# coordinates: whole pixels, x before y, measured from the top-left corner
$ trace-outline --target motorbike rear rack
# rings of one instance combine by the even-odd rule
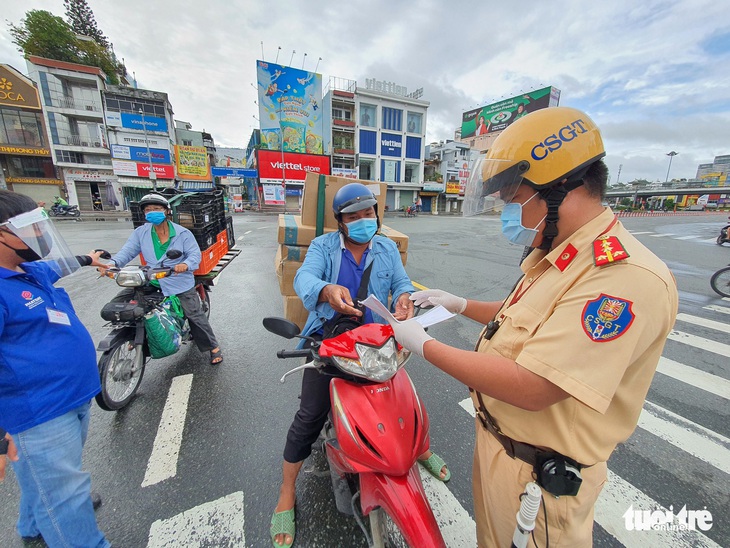
[[[233,248],[226,253],[212,269],[210,272],[204,275],[196,275],[195,277],[196,283],[201,282],[204,284],[212,284],[217,276],[229,265],[231,261],[237,257],[241,252],[241,249]]]

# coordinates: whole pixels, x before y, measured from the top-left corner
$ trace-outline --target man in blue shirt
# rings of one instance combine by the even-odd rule
[[[202,310],[200,296],[196,293],[194,272],[198,267],[201,260],[201,251],[192,233],[186,228],[172,222],[167,217],[170,207],[166,198],[159,194],[152,193],[143,197],[138,204],[148,222],[135,230],[122,248],[105,267],[113,266],[122,267],[141,254],[148,265],[159,267],[164,259],[165,266],[173,266],[175,275],[158,280],[159,288],[165,296],[177,295],[189,324],[193,339],[201,352],[210,351],[211,364],[219,364],[223,359],[223,355],[206,315]],[[115,301],[128,301],[134,296],[134,289],[130,288],[122,291],[115,297]],[[165,252],[173,249],[181,251],[183,255],[178,259],[166,259]]]
[[[351,183],[338,190],[333,201],[333,208],[340,230],[320,236],[312,241],[304,260],[294,279],[295,291],[310,312],[301,335],[320,337],[332,326],[338,314],[361,317],[363,313],[353,302],[367,268],[372,266],[367,290],[385,304],[391,296],[394,304],[394,317],[399,320],[405,320],[413,316],[413,304],[409,296],[415,290],[403,267],[396,243],[378,234],[377,201],[371,191],[363,184]],[[292,546],[295,534],[294,511],[296,478],[326,420],[330,409],[329,388],[330,378],[313,369],[306,369],[303,375],[300,407],[289,430],[284,451],[283,479],[276,509],[272,518],[270,533],[274,546]],[[443,460],[429,450],[418,459],[431,474],[442,481],[449,481],[450,474]],[[366,309],[363,323],[386,323],[384,319]]]
[[[90,401],[100,390],[95,348],[90,335],[77,316],[67,293],[53,285],[61,276],[78,268],[80,263],[97,266],[99,253],[77,258],[72,255],[44,211],[29,197],[0,189],[0,437],[9,440],[7,449],[21,492],[17,531],[24,539],[42,537],[49,547],[64,546],[106,547],[111,546],[97,526],[90,490],[90,475],[81,469],[82,451],[88,429]],[[0,480],[4,476],[6,460],[0,456]]]

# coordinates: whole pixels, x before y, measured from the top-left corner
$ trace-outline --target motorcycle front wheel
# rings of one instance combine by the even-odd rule
[[[145,358],[142,345],[135,346],[133,339],[119,341],[109,350],[104,352],[99,361],[99,367],[101,386],[101,392],[95,396],[98,406],[107,411],[117,410],[127,405],[137,391],[144,372]]]
[[[57,214],[55,210],[54,209],[50,209],[49,211],[48,209],[48,215],[51,217],[55,217]]]
[[[370,526],[370,530],[372,541],[373,548],[410,548],[399,528],[388,514],[381,507],[371,511],[369,515]]]
[[[76,209],[71,212],[71,216],[76,217],[80,217],[81,213],[80,210]]]
[[[730,298],[730,267],[726,267],[717,271],[712,277],[710,283],[713,290],[721,296]]]

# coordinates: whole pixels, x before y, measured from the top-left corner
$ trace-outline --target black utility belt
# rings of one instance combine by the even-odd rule
[[[533,467],[533,473],[538,484],[544,489],[555,496],[576,496],[583,480],[579,470],[589,467],[579,463],[572,459],[556,452],[539,448],[532,445],[514,440],[500,432],[495,427],[481,412],[477,412],[477,416],[485,429],[497,439],[504,448],[508,456],[519,459]]]

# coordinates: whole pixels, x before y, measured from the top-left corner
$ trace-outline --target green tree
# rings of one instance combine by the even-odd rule
[[[24,52],[25,56],[32,55],[63,61],[76,63],[80,62],[78,50],[77,39],[72,28],[63,19],[43,10],[30,10],[17,26],[9,22],[9,31],[20,52]]]
[[[85,0],[64,0],[64,4],[66,11],[67,20],[76,34],[87,36],[91,38],[104,48],[108,49],[110,45],[108,40],[98,27],[93,12]]]
[[[78,49],[79,49],[81,62],[84,64],[101,68],[107,76],[108,83],[118,86],[119,80],[118,75],[123,68],[112,53],[94,40],[77,39]]]
[[[663,207],[667,209],[668,210],[673,210],[675,206],[675,202],[673,198],[669,198],[664,201]]]

